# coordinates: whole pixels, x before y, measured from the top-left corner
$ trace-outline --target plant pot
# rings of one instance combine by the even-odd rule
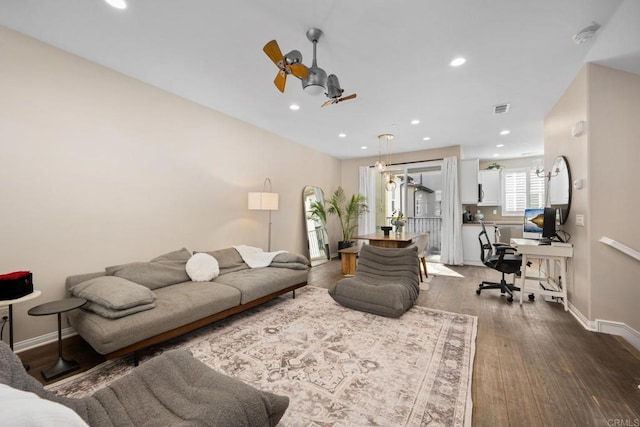
[[[339,241],[338,244],[338,250],[344,249],[355,245],[355,241],[349,241],[347,242],[343,241]],[[341,259],[341,255],[339,251],[338,254],[338,258]]]

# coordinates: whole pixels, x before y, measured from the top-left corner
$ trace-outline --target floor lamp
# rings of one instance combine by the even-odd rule
[[[269,178],[265,178],[262,192],[250,192],[248,195],[248,210],[260,210],[269,212],[268,242],[268,251],[271,252],[271,211],[278,210],[279,201],[279,197],[278,193],[273,193],[271,190],[271,182]],[[267,189],[267,183],[268,185],[268,192]]]

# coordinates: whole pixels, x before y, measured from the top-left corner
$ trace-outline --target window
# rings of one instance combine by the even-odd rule
[[[535,171],[527,168],[521,169],[504,169],[502,174],[503,178],[503,199],[502,214],[506,216],[518,216],[523,215],[525,208],[543,208],[545,205],[545,178],[537,176]]]

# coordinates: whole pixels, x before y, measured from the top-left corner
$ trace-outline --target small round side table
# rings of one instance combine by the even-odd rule
[[[41,371],[42,375],[46,381],[49,381],[79,368],[79,364],[75,361],[71,360],[65,360],[62,355],[62,329],[61,314],[80,307],[87,303],[87,300],[83,298],[69,298],[41,304],[28,310],[28,314],[34,316],[42,316],[46,315],[57,314],[58,326],[58,360],[54,365],[47,369]]]

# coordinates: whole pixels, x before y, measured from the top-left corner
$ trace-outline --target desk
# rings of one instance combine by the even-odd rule
[[[8,320],[9,324],[9,331],[10,347],[13,351],[14,342],[13,331],[13,304],[24,302],[39,297],[42,291],[36,290],[31,293],[19,298],[11,300],[0,300],[0,307],[8,306],[9,310]]]
[[[568,278],[567,260],[573,257],[573,247],[569,245],[558,246],[554,245],[539,245],[537,240],[512,238],[510,241],[511,246],[515,247],[518,253],[522,255],[522,272],[520,280],[520,304],[522,305],[524,293],[530,293],[563,298],[565,312],[568,310],[567,290]],[[527,276],[527,263],[532,259],[545,260],[546,277],[534,276]],[[551,274],[550,263],[553,263],[553,274]],[[556,268],[558,264],[560,268],[558,272]]]
[[[382,231],[374,233],[355,237],[355,239],[364,240],[369,240],[369,244],[373,246],[391,248],[403,248],[409,246],[415,238],[416,238],[422,233],[412,233],[404,232],[398,235],[392,232],[386,237]]]

